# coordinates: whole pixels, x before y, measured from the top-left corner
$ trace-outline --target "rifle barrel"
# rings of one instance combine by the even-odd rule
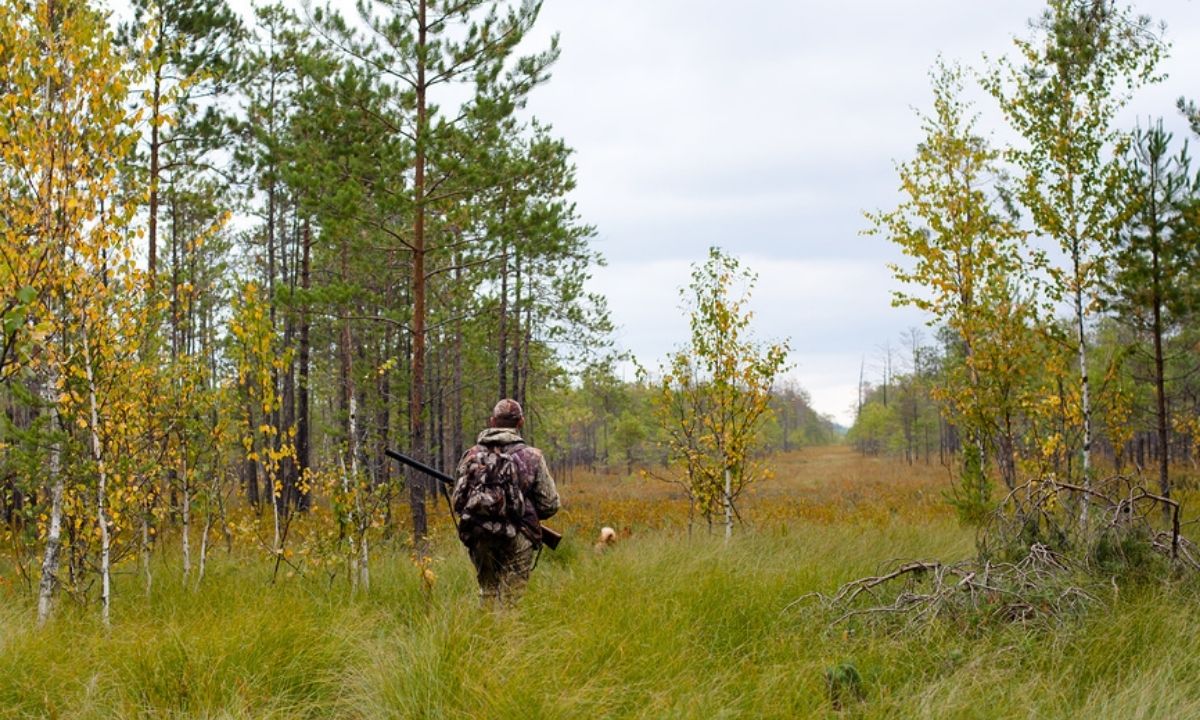
[[[444,483],[453,486],[456,481],[452,477],[423,463],[389,448],[384,451],[386,455],[419,471],[434,477]]]

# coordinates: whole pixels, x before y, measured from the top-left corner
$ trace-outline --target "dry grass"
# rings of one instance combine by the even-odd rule
[[[770,465],[774,477],[749,487],[738,506],[747,529],[776,532],[800,523],[884,523],[896,520],[920,522],[953,518],[953,510],[943,496],[950,480],[947,470],[935,463],[909,465],[884,457],[865,457],[846,446],[819,447],[773,456]],[[685,493],[671,483],[637,474],[577,472],[559,487],[565,503],[560,523],[591,533],[608,524],[618,528],[626,535],[646,530],[686,528],[688,509]]]
[[[545,553],[525,600],[514,610],[480,613],[465,552],[448,536],[444,508],[438,506],[433,587],[424,589],[402,538],[376,547],[370,593],[351,595],[344,578],[323,573],[270,580],[270,563],[256,548],[216,554],[202,588],[181,587],[175,550],[163,543],[154,598],[144,599],[132,567],[119,569],[112,630],[101,629],[95,609],[64,605],[58,619],[41,631],[31,628],[32,598],[0,584],[0,717],[146,718],[642,718],[949,717],[960,718],[1194,717],[1200,711],[1198,589],[1190,584],[1105,584],[1106,598],[1086,615],[1036,629],[957,616],[901,635],[843,623],[816,603],[795,603],[805,593],[826,592],[906,558],[959,560],[974,550],[974,531],[960,526],[942,496],[949,477],[939,466],[905,465],[836,448],[812,448],[776,459],[776,478],[753,489],[741,504],[746,524],[728,545],[701,532],[685,538],[687,505],[675,489],[658,481],[582,472],[561,485],[565,508],[555,523],[569,534],[559,553]],[[607,523],[624,531],[620,544],[600,556],[590,551],[597,529]],[[851,668],[862,685],[839,695],[829,692],[827,671]]]

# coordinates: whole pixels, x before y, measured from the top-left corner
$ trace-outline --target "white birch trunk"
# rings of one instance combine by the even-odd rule
[[[348,546],[348,578],[350,582],[352,593],[356,591],[359,579],[358,558],[358,550],[354,535],[358,530],[358,526],[355,509],[350,509],[346,524],[349,529],[347,540]],[[342,491],[348,499],[351,492],[351,483],[350,474],[346,466],[344,457],[339,453],[339,462],[341,467],[342,485]]]
[[[364,592],[369,591],[369,563],[368,540],[365,526],[360,535],[360,548],[358,564],[359,572],[359,584]]]
[[[50,413],[50,436],[54,438],[49,449],[47,470],[51,497],[51,510],[39,584],[38,625],[42,626],[48,620],[52,610],[54,593],[59,584],[59,573],[65,478],[61,470],[60,445],[54,433],[58,430],[59,420],[57,397],[59,374],[51,357],[42,397]],[[53,229],[53,181],[52,164],[44,166],[38,185],[39,221],[38,233],[48,238],[56,238]],[[55,81],[47,76],[44,83],[44,103],[47,108],[55,107],[57,91]],[[52,138],[47,137],[47,149],[52,151]]]
[[[97,500],[97,517],[101,538],[101,607],[102,621],[106,627],[110,625],[111,575],[111,542],[105,508],[106,504],[107,477],[98,429],[99,423],[96,393],[89,339],[85,331],[83,342],[84,360],[90,407],[90,424],[89,431],[91,442],[92,458],[97,464],[98,477]]]
[[[56,436],[49,449],[47,468],[51,498],[51,508],[39,586],[38,611],[38,626],[44,625],[51,614],[54,593],[59,583],[58,579],[63,511],[64,479],[61,472],[59,443]],[[57,374],[52,372],[43,390],[43,400],[49,409],[51,433],[56,432],[58,423],[57,398],[55,396]]]
[[[198,588],[204,578],[205,573],[209,534],[212,526],[212,513],[210,509],[206,515],[206,518],[202,533],[199,552],[199,560],[196,584]]]
[[[356,398],[352,392],[349,401],[349,431],[348,446],[350,458],[350,480],[354,484],[355,520],[352,525],[358,533],[358,557],[356,562],[358,575],[357,584],[364,592],[369,590],[369,554],[367,533],[369,526],[369,521],[362,502],[361,489],[358,484],[359,472],[357,461],[357,441]]]
[[[1092,437],[1091,432],[1091,420],[1090,391],[1087,364],[1087,353],[1082,293],[1082,289],[1077,287],[1075,295],[1075,308],[1077,316],[1078,346],[1078,354],[1081,383],[1081,407],[1083,428],[1082,461],[1082,484],[1084,488],[1091,489],[1091,472],[1090,453]],[[1080,521],[1082,527],[1087,527],[1089,505],[1087,493],[1083,493],[1081,498]]]

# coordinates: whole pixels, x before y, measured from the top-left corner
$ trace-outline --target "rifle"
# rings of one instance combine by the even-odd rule
[[[388,448],[384,452],[389,457],[420,472],[424,473],[440,481],[443,485],[443,492],[446,492],[446,488],[453,488],[455,482],[454,478],[415,459]],[[556,550],[563,537],[561,534],[541,524],[542,543],[552,550]]]

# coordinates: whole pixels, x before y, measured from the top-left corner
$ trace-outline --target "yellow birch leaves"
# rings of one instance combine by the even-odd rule
[[[687,346],[671,355],[662,369],[655,396],[655,414],[666,432],[668,452],[681,474],[678,480],[688,493],[695,509],[708,518],[718,511],[725,497],[726,472],[730,479],[730,504],[746,485],[766,474],[753,453],[761,442],[760,431],[769,411],[771,384],[785,367],[789,348],[786,342],[760,344],[750,337],[752,315],[747,306],[754,277],[734,258],[713,247],[706,264],[693,266],[692,283],[681,293],[691,308],[691,339]]]

